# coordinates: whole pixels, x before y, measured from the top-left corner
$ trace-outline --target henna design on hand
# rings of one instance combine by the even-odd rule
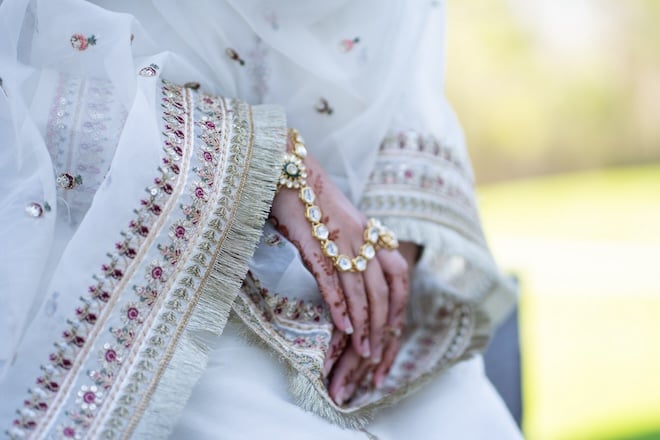
[[[314,175],[312,172],[308,177],[308,178],[312,183],[312,187],[315,193],[320,196],[323,192],[324,187],[324,183],[321,177],[322,176]]]
[[[326,256],[321,253],[314,252],[314,256],[317,262],[323,269],[326,275],[331,276],[334,272],[334,266],[332,263]]]

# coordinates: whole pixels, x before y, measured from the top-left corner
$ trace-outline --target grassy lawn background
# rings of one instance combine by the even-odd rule
[[[520,314],[524,404],[524,430],[528,439],[605,439],[660,438],[648,433],[660,431],[660,164],[642,167],[608,170],[518,181],[482,187],[479,192],[483,221],[494,255],[504,270],[516,273],[521,279]]]

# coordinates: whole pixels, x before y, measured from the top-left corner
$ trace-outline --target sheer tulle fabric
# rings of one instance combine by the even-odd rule
[[[147,145],[145,135],[155,139],[158,131],[148,111],[142,112],[136,73],[144,66],[158,65],[158,74],[180,84],[195,80],[211,93],[239,97],[251,103],[276,103],[285,107],[290,126],[301,127],[309,147],[336,181],[357,203],[380,142],[389,129],[418,129],[452,140],[463,156],[461,131],[442,94],[443,58],[441,39],[444,18],[442,5],[420,2],[413,7],[402,1],[389,2],[386,9],[376,0],[362,2],[238,1],[220,2],[205,0],[191,4],[169,0],[148,2],[99,1],[97,5],[78,0],[65,0],[61,2],[9,0],[2,3],[3,41],[1,75],[6,93],[0,93],[3,116],[2,134],[7,144],[21,147],[2,149],[3,180],[2,227],[4,248],[22,250],[11,254],[12,261],[25,261],[19,267],[31,271],[20,277],[14,264],[0,264],[7,292],[24,292],[20,295],[2,295],[2,323],[5,338],[0,342],[0,358],[7,359],[24,329],[29,308],[45,300],[36,293],[45,291],[51,276],[34,277],[46,271],[56,215],[42,219],[38,227],[22,227],[33,220],[24,216],[25,200],[56,200],[52,161],[48,155],[43,131],[45,120],[37,121],[29,108],[46,108],[49,104],[36,91],[48,71],[107,79],[112,85],[115,100],[130,114],[121,136],[120,143]],[[127,172],[146,149],[134,150],[130,158],[115,158],[111,175]],[[82,51],[71,49],[71,35],[95,36],[97,44]],[[227,58],[228,47],[252,62],[253,67],[243,66]],[[332,107],[332,115],[317,112],[322,98]],[[356,39],[360,41],[348,52],[342,42]],[[21,185],[16,185],[12,178],[21,178]],[[49,203],[57,211],[57,203]]]
[[[4,251],[0,255],[0,415],[1,427],[9,426],[21,397],[26,385],[40,374],[39,364],[48,357],[53,337],[80,299],[69,292],[86,292],[89,276],[103,264],[105,256],[99,249],[113,249],[115,236],[130,219],[134,201],[115,194],[141,194],[151,181],[141,164],[159,160],[161,131],[152,105],[158,93],[157,81],[145,82],[144,69],[152,69],[154,78],[162,77],[178,83],[197,82],[209,93],[239,98],[253,104],[274,103],[284,106],[289,125],[300,128],[310,149],[339,186],[357,203],[376,159],[379,144],[389,131],[413,130],[447,140],[458,157],[468,163],[461,130],[442,93],[444,8],[442,2],[368,1],[235,0],[161,1],[4,0],[0,5],[0,137],[0,242]],[[86,207],[74,206],[56,192],[57,161],[51,152],[50,112],[63,97],[57,91],[62,78],[84,78],[104,84],[113,117],[94,132],[107,141],[94,144],[103,150],[99,181]],[[473,392],[475,401],[483,396],[491,409],[488,421],[504,420],[501,439],[517,436],[478,367],[468,376],[444,378],[446,398],[419,400],[423,407],[444,411],[462,388],[451,384],[473,379],[484,386]],[[250,373],[239,366],[263,355],[250,349],[226,373],[244,374],[236,381],[249,380]],[[38,219],[25,215],[27,203],[47,204],[52,211]],[[331,425],[311,414],[297,411],[315,431]],[[199,387],[221,390],[219,379],[206,375]],[[214,402],[195,393],[190,408]],[[187,429],[196,415],[188,409],[179,429]],[[83,138],[87,126],[83,123],[71,130],[71,137]],[[88,82],[70,97],[84,103]],[[304,287],[314,281],[296,273],[295,282]],[[283,387],[286,380],[281,376],[263,387]],[[394,429],[376,421],[384,439]],[[247,410],[238,422],[245,425],[253,415]],[[269,376],[279,376],[278,366],[268,365]],[[205,419],[212,433],[224,429]],[[257,387],[253,399],[271,391]],[[230,331],[226,344],[238,343]],[[288,283],[285,269],[278,283]],[[295,266],[295,255],[283,267]],[[287,397],[275,393],[284,405]]]

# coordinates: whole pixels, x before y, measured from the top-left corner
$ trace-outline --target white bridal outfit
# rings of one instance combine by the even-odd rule
[[[443,94],[444,3],[440,1],[164,0],[143,1],[3,0],[0,4],[0,346],[0,432],[12,438],[78,438],[351,439],[511,439],[521,435],[485,376],[480,355],[495,325],[507,314],[516,296],[491,259],[481,231],[473,191],[473,178],[460,127]],[[328,311],[294,247],[265,221],[275,190],[288,125],[300,129],[310,149],[335,182],[367,215],[382,219],[403,240],[416,242],[425,248],[415,273],[402,349],[382,389],[361,386],[353,399],[340,408],[327,395],[321,369],[332,331]]]

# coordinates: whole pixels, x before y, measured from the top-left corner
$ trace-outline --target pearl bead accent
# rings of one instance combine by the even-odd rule
[[[282,171],[279,181],[279,188],[286,187],[298,190],[299,197],[305,206],[305,215],[312,227],[312,234],[320,243],[323,254],[332,260],[334,267],[341,272],[362,272],[366,270],[369,261],[375,257],[377,248],[396,249],[398,243],[393,232],[376,219],[369,219],[363,233],[364,241],[360,248],[360,253],[354,258],[344,254],[340,254],[339,249],[335,242],[329,239],[330,235],[328,227],[322,222],[323,214],[321,208],[315,204],[316,196],[312,188],[308,186],[306,181],[307,171],[303,160],[308,154],[302,138],[296,130],[290,129],[289,134],[294,145],[293,152],[285,154],[282,166]]]

